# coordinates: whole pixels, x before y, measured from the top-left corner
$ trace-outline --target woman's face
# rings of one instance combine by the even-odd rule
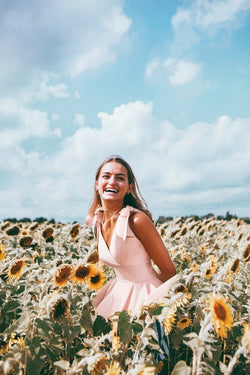
[[[102,204],[106,202],[113,202],[122,205],[124,200],[125,195],[131,191],[133,185],[128,183],[128,173],[126,167],[121,164],[117,162],[108,162],[101,168],[99,176],[96,182],[96,188],[99,194]]]

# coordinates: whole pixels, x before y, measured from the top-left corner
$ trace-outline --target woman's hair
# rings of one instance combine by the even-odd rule
[[[118,155],[112,155],[103,161],[101,165],[98,168],[95,177],[95,181],[97,181],[99,177],[102,167],[106,164],[110,162],[115,162],[119,163],[125,167],[127,171],[129,184],[132,184],[132,188],[131,192],[127,193],[124,199],[124,207],[128,205],[138,209],[142,211],[153,221],[152,215],[148,209],[146,202],[142,196],[137,182],[133,172],[130,166],[123,158]],[[88,212],[89,216],[94,216],[96,209],[101,206],[101,200],[98,192],[94,185],[94,196]]]

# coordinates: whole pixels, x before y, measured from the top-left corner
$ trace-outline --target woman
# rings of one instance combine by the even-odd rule
[[[127,162],[118,156],[111,156],[102,163],[97,171],[95,179],[95,191],[93,200],[86,219],[86,224],[95,226],[97,236],[99,257],[100,261],[114,268],[116,277],[108,282],[101,289],[93,302],[98,314],[106,318],[118,311],[128,310],[133,314],[137,313],[143,305],[147,305],[153,302],[159,302],[166,294],[176,272],[175,267],[161,238],[152,221],[152,217],[141,194],[133,172]],[[157,265],[159,273],[153,268],[151,260]]]

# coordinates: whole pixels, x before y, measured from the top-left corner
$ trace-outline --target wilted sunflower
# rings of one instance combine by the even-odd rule
[[[26,264],[23,259],[22,259],[15,261],[10,267],[8,273],[9,277],[9,281],[12,278],[19,278],[22,273],[23,269],[24,268]]]
[[[56,271],[54,278],[54,282],[57,286],[61,287],[66,285],[68,280],[69,280],[72,274],[72,269],[70,265],[64,264],[60,266],[59,267]]]
[[[0,244],[0,260],[3,260],[4,259],[6,254],[5,253],[4,249],[5,249],[4,245]]]
[[[208,301],[210,305],[210,309],[212,313],[213,324],[215,328],[217,335],[223,339],[227,337],[227,329],[231,330],[233,323],[233,321],[231,309],[227,304],[225,298],[221,295],[211,295]]]
[[[162,324],[166,335],[168,335],[170,333],[175,322],[176,312],[176,308],[177,307],[173,306],[169,309],[168,309],[162,321]]]
[[[96,290],[100,289],[103,285],[106,279],[105,276],[104,272],[100,270],[97,270],[95,274],[91,276],[90,277],[88,280],[88,284],[90,289]]]
[[[180,319],[177,323],[178,328],[180,328],[182,330],[189,326],[191,323],[192,322],[191,319],[184,317]]]
[[[48,313],[53,320],[56,321],[60,320],[64,318],[69,319],[70,317],[70,303],[66,296],[62,295],[57,295],[52,297],[48,303],[47,308]]]
[[[74,283],[81,283],[85,282],[90,279],[90,277],[94,276],[96,272],[96,267],[92,264],[83,264],[78,266],[74,269],[73,274],[71,278],[71,281]]]

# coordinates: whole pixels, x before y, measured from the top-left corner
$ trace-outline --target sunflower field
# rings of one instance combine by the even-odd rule
[[[106,281],[114,276],[113,271],[99,262],[92,229],[78,223],[73,224],[26,222],[13,223],[9,221],[0,221],[0,374],[33,375],[93,374],[122,375],[170,374],[174,375],[233,374],[249,374],[250,343],[249,304],[250,225],[241,219],[219,220],[214,217],[198,220],[192,217],[187,218],[179,217],[156,226],[176,266],[178,278],[166,296],[164,303],[144,306],[138,315],[134,316],[128,311],[118,312],[107,320],[96,314],[91,302],[98,290]],[[158,361],[161,348],[154,328],[156,320],[160,323],[169,339],[169,355]]]

